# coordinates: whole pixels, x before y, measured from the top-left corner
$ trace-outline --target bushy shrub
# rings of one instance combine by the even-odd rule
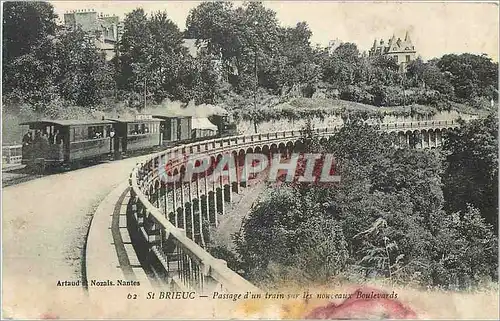
[[[341,90],[340,97],[341,99],[345,100],[358,102],[368,104],[373,104],[374,99],[374,95],[367,90],[366,88],[357,86],[349,85]]]
[[[245,269],[245,276],[254,281],[263,282],[269,277],[269,273],[278,269],[282,276],[291,277],[290,272],[303,271],[301,275],[306,280],[326,280],[343,270],[347,256],[347,247],[340,225],[325,210],[323,206],[315,202],[314,192],[307,190],[300,191],[293,187],[282,187],[268,193],[264,199],[259,202],[248,218],[244,220],[242,232],[236,234],[236,245]]]

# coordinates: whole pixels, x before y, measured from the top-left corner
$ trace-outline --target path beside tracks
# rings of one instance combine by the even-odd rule
[[[99,205],[107,195],[124,181],[133,167],[142,157],[97,165],[77,170],[43,177],[38,179],[3,188],[3,219],[2,223],[3,253],[3,274],[2,291],[4,316],[15,318],[40,318],[55,311],[70,316],[72,312],[83,309],[79,305],[87,296],[82,286],[66,287],[57,286],[58,281],[68,281],[73,282],[82,281],[82,261],[85,251],[85,241],[91,219]]]

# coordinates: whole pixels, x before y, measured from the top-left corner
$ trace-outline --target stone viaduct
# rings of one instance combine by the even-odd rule
[[[163,283],[174,289],[196,291],[200,293],[209,293],[213,291],[260,291],[255,286],[227,267],[226,262],[213,257],[206,251],[205,236],[209,225],[217,227],[217,215],[225,213],[225,202],[231,202],[232,193],[237,193],[245,184],[239,174],[213,181],[208,178],[209,174],[195,174],[191,180],[166,183],[161,178],[168,163],[167,175],[183,174],[186,170],[185,156],[203,155],[210,158],[213,164],[227,154],[234,156],[236,168],[240,171],[245,165],[243,161],[246,153],[261,153],[269,156],[280,152],[285,157],[293,151],[300,151],[302,132],[298,130],[285,131],[221,138],[174,147],[153,155],[147,161],[136,166],[130,176],[130,199],[127,212],[127,227],[141,263]],[[428,121],[401,123],[382,123],[379,128],[392,137],[395,145],[408,145],[415,148],[436,148],[442,145],[444,132],[460,125],[456,120],[438,121]],[[340,128],[322,128],[312,130],[322,139],[327,139]]]

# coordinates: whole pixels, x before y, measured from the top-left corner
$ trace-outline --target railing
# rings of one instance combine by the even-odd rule
[[[137,224],[137,228],[146,239],[149,244],[150,255],[155,257],[156,261],[167,273],[176,270],[178,279],[174,276],[162,275],[167,279],[171,277],[177,286],[182,289],[187,283],[189,287],[203,293],[215,289],[222,285],[223,290],[230,291],[252,290],[256,292],[257,288],[227,267],[225,261],[217,259],[212,256],[192,240],[187,237],[182,229],[177,228],[166,218],[162,212],[151,204],[146,196],[141,191],[140,187],[148,176],[140,175],[137,167],[130,176],[131,191],[130,213]],[[177,269],[171,266],[170,262],[177,262]],[[175,260],[170,260],[172,256],[176,256]]]
[[[129,206],[127,223],[132,240],[142,254],[138,253],[152,268],[158,276],[172,286],[181,289],[193,289],[202,293],[215,290],[220,291],[258,291],[258,289],[235,272],[228,268],[225,262],[210,255],[204,248],[202,225],[203,219],[216,224],[216,212],[224,213],[225,192],[230,191],[231,184],[239,185],[238,177],[226,184],[219,182],[208,183],[206,177],[201,184],[197,178],[193,188],[193,182],[183,182],[168,185],[161,182],[159,168],[168,162],[172,171],[179,170],[181,165],[186,165],[182,156],[201,153],[212,156],[222,152],[232,151],[261,143],[271,144],[289,139],[299,139],[304,131],[298,130],[285,131],[235,136],[208,140],[175,147],[152,155],[147,161],[135,167],[130,176],[131,196]],[[409,130],[436,128],[448,128],[460,125],[456,120],[448,121],[422,121],[418,122],[378,124],[381,130],[390,131],[396,129]],[[342,126],[330,128],[317,128],[312,131],[319,136],[330,136]],[[186,199],[186,189],[189,193]]]
[[[443,121],[435,120],[431,120],[429,121],[403,122],[401,123],[383,123],[379,124],[381,130],[402,129],[410,129],[414,130],[418,129],[450,127],[456,127],[460,126],[458,120],[441,120]]]
[[[22,160],[22,145],[16,145],[12,146],[2,146],[2,164],[3,166],[7,164],[21,164]]]

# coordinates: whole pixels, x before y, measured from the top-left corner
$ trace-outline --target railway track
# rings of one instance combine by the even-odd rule
[[[54,168],[48,167],[43,173],[35,172],[26,167],[12,168],[6,168],[2,169],[2,188],[15,185],[43,177],[67,172],[106,163],[113,162],[134,157],[146,155],[158,152],[172,146],[154,146],[156,147],[129,152],[125,155],[121,155],[120,159],[114,159],[112,155],[108,155],[104,157],[96,159],[91,159]]]

